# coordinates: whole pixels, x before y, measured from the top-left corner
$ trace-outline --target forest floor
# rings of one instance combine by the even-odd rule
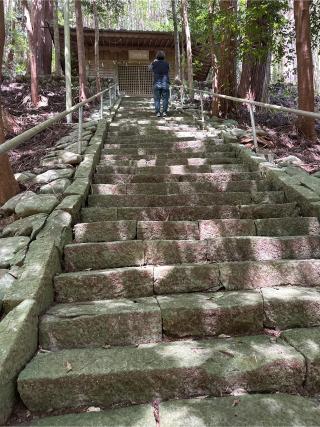
[[[4,81],[1,87],[1,100],[4,110],[4,123],[6,135],[6,139],[12,138],[48,119],[58,113],[65,110],[65,88],[63,79],[50,78],[41,80],[39,85],[40,91],[40,102],[38,107],[34,108],[31,103],[30,94],[30,83],[21,78],[14,82]],[[70,132],[70,126],[63,122],[53,125],[17,148],[9,152],[10,161],[14,173],[33,169],[38,166],[40,161],[48,149],[53,146],[56,141]],[[79,102],[76,93],[73,97],[73,104]],[[78,116],[74,112],[73,117],[73,122],[78,122]],[[85,117],[89,114],[89,109],[83,113]]]
[[[38,108],[33,108],[30,101],[30,84],[23,79],[13,82],[5,81],[2,85],[1,96],[5,113],[6,139],[9,139],[42,122],[65,109],[65,91],[63,79],[43,79],[40,83],[41,102]],[[292,155],[298,157],[301,161],[300,166],[310,173],[320,170],[320,122],[316,127],[318,135],[318,142],[312,144],[296,132],[295,123],[296,118],[292,115],[262,109],[255,111],[256,123],[264,132],[259,138],[260,147],[275,154],[278,159]],[[11,151],[10,156],[11,163],[14,173],[32,169],[38,166],[41,159],[49,148],[60,138],[69,133],[69,126],[63,122],[52,126],[26,143]],[[270,103],[292,108],[297,108],[297,95],[296,88],[291,85],[276,84],[271,87],[270,94]],[[248,111],[244,109],[229,117],[236,119],[241,127],[245,129],[250,129],[250,119]],[[252,139],[245,137],[241,142],[249,147],[253,146]],[[75,87],[74,103],[78,102],[77,95],[77,90]],[[320,96],[317,100],[318,110],[320,109]],[[73,114],[73,121],[77,123],[77,115]],[[85,114],[89,115],[89,109]]]

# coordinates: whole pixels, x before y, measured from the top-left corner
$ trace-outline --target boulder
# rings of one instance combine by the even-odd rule
[[[63,193],[66,188],[71,184],[71,180],[64,178],[60,179],[58,179],[47,184],[41,187],[40,192],[40,193],[47,194],[56,194]]]
[[[81,162],[82,158],[82,156],[78,154],[68,151],[64,151],[58,155],[58,159],[63,163],[66,164],[77,165]]]
[[[58,198],[53,195],[48,195],[42,194],[38,195],[33,193],[29,197],[22,200],[15,206],[15,213],[20,217],[25,217],[40,213],[49,213],[56,207],[59,202]]]
[[[28,171],[24,171],[26,172],[22,172],[14,174],[14,176],[17,182],[23,184],[33,180],[34,179],[36,175],[35,174]]]
[[[73,169],[72,169],[66,168],[68,169],[59,169],[49,170],[35,177],[33,181],[36,183],[43,184],[47,184],[53,181],[55,181],[59,179],[67,179],[72,177],[74,172]]]
[[[30,239],[27,237],[11,237],[7,238],[2,238],[0,242],[0,268],[7,268],[13,265],[22,265],[27,251]]]
[[[2,235],[3,237],[24,236],[30,236],[32,240],[39,231],[43,226],[46,220],[47,216],[48,215],[40,213],[40,214],[33,215],[25,218],[20,219],[10,224],[4,228]]]
[[[18,203],[26,200],[36,195],[35,193],[30,191],[25,191],[27,192],[20,193],[8,200],[0,209],[0,213],[2,213],[6,215],[9,215],[15,212],[15,209]]]

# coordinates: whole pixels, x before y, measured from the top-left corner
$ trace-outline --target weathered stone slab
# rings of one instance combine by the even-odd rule
[[[55,181],[61,179],[71,179],[74,174],[74,169],[72,168],[68,168],[66,169],[59,169],[49,170],[43,173],[36,176],[33,181],[40,184],[47,184],[53,181]]]
[[[0,397],[4,398],[0,400],[0,424],[5,423],[7,418],[10,414],[15,402],[15,384],[16,378],[20,371],[31,358],[35,352],[37,347],[37,337],[38,333],[37,329],[38,319],[34,300],[26,300],[21,303],[1,320],[0,325]]]
[[[13,275],[11,270],[3,269],[1,269],[0,272],[0,312],[1,314],[2,305],[2,301],[6,293],[14,284],[17,278]]]
[[[125,241],[123,242],[93,243],[87,243],[67,245],[65,248],[65,270],[69,272],[81,270],[92,269],[116,268],[120,267],[141,266],[144,264],[144,244],[140,241]]]
[[[183,264],[183,265],[166,266],[154,267],[154,290],[157,295],[165,294],[169,294],[189,292],[212,291],[220,289],[222,287],[219,279],[219,270],[217,265],[210,264],[194,265]]]
[[[17,237],[0,238],[0,268],[6,268],[15,265],[22,265],[25,258],[28,247],[30,240],[28,237],[22,237]]]
[[[64,192],[67,187],[72,183],[69,179],[62,178],[51,182],[47,184],[42,186],[40,189],[40,193],[45,194],[60,194]]]
[[[310,235],[320,235],[320,227],[318,219],[312,217],[308,218],[304,217],[295,217],[293,218],[289,217],[285,218],[256,219],[255,223],[257,230],[257,234],[263,236],[287,236]]]
[[[318,424],[320,412],[317,403],[311,399],[285,394],[247,394],[249,395],[204,399],[193,399],[181,401],[176,401],[162,402],[160,406],[160,419],[163,426],[168,427],[185,427],[188,419],[188,425],[194,427],[208,427],[219,426],[232,427],[236,426],[249,427],[300,426],[314,426]],[[57,422],[53,419],[52,425],[63,425],[61,418]]]
[[[137,238],[144,240],[199,240],[199,231],[197,222],[183,221],[139,221],[137,229]]]
[[[307,371],[305,386],[306,390],[310,393],[318,393],[320,385],[320,350],[319,346],[320,338],[320,327],[314,328],[301,328],[288,330],[283,332],[282,335],[285,340],[299,352],[303,355],[306,361]]]
[[[33,299],[37,302],[36,306],[39,312],[43,312],[53,301],[53,278],[56,273],[60,272],[60,259],[54,241],[42,239],[31,242],[24,264],[24,269],[19,279],[15,282],[15,286],[9,289],[4,298],[4,305],[6,313],[26,299]]]
[[[266,204],[256,205],[240,206],[240,217],[244,219],[273,218],[295,216],[299,216],[299,209],[295,203],[284,203],[282,204]]]
[[[240,209],[236,206],[218,205],[213,207],[209,206],[196,206],[188,207],[184,206],[168,207],[158,207],[150,208],[146,207],[124,208],[117,208],[118,215],[118,219],[145,221],[196,221],[200,219],[232,218],[239,218],[240,214]]]
[[[73,182],[64,192],[64,196],[73,195],[79,195],[84,199],[86,198],[89,192],[90,188],[90,182],[85,178],[78,178],[73,181]]]
[[[275,261],[268,261],[252,262],[254,261],[225,263],[219,265],[222,285],[228,290],[237,289],[251,289],[289,285],[294,286],[320,286],[320,260],[279,260]]]
[[[220,220],[205,220],[199,221],[200,240],[209,239],[215,237],[241,236],[246,236],[255,235],[256,233],[255,225],[253,220],[227,219]]]
[[[208,257],[209,261],[214,262],[241,261],[247,261],[251,260],[262,261],[282,259],[299,259],[320,258],[320,236],[294,237],[259,237],[252,236],[250,237],[231,237],[219,238],[208,240]]]
[[[25,191],[27,192],[20,193],[10,199],[0,208],[0,212],[4,213],[5,215],[9,215],[15,212],[15,209],[18,203],[28,199],[35,196],[35,193],[31,191]]]
[[[44,225],[47,218],[47,214],[38,214],[17,220],[5,227],[2,234],[3,237],[23,236],[27,236],[33,239],[38,233]]]
[[[92,193],[94,194],[115,195],[126,195],[127,193],[127,189],[125,184],[114,184],[116,185],[110,184],[93,184],[92,187]]]
[[[53,195],[38,194],[34,194],[18,202],[15,208],[15,213],[20,217],[25,217],[33,215],[40,213],[49,213],[58,205],[59,201],[57,197]]]
[[[72,242],[72,219],[71,215],[67,212],[57,209],[52,212],[48,218],[44,227],[39,233],[36,239],[47,240],[52,239],[58,249],[62,252],[65,245]]]
[[[43,348],[54,350],[69,348],[80,348],[126,345],[136,345],[144,343],[161,341],[162,333],[161,316],[159,306],[155,298],[138,298],[134,300],[124,299],[117,299],[74,304],[61,304],[53,307],[41,318],[39,336],[40,344]]]
[[[263,301],[260,293],[252,291],[239,291],[237,292],[197,293],[189,294],[184,294],[169,296],[161,296],[157,297],[161,311],[163,323],[163,328],[164,334],[170,337],[179,337],[179,338],[191,336],[199,337],[204,336],[217,336],[221,334],[234,335],[260,333],[263,328]]]
[[[186,241],[188,240],[180,241],[157,240],[153,241],[144,241],[145,253],[145,264],[162,265],[168,265],[173,264],[205,262],[206,260],[206,249],[207,247],[206,242],[194,241]]]
[[[297,327],[305,327],[320,326],[320,289],[310,289],[302,287],[282,287],[280,288],[269,288],[261,290],[264,302],[265,318],[264,322],[267,327],[282,329],[285,329]]]
[[[241,387],[251,392],[264,392],[285,391],[294,393],[301,389],[304,379],[305,371],[304,358],[292,347],[280,340],[276,343],[272,342],[268,336],[251,336],[238,338],[203,341],[182,341],[167,343],[142,345],[137,348],[127,347],[120,347],[112,349],[76,349],[37,355],[19,376],[18,389],[24,404],[31,410],[40,411],[89,405],[98,406],[149,402],[157,397],[163,400],[203,395],[221,396]]]
[[[285,200],[283,191],[266,191],[264,192],[252,192],[252,202],[255,203],[264,203],[262,204],[270,203],[279,204],[284,203]]]
[[[74,223],[78,218],[80,214],[80,211],[82,203],[82,197],[78,195],[69,195],[71,196],[66,196],[57,207],[57,210],[60,210],[68,212],[71,216]]]
[[[83,208],[81,211],[81,221],[85,223],[97,222],[102,221],[113,221],[117,220],[117,208],[107,208],[93,207],[91,208]]]
[[[62,274],[55,277],[55,293],[57,302],[73,302],[101,300],[115,298],[133,298],[151,296],[153,295],[153,267],[131,267],[97,271],[90,271]]]
[[[84,223],[80,223],[75,225],[74,230],[74,239],[76,243],[99,242],[121,241],[124,240],[134,240],[137,235],[137,221],[104,221],[106,222]]]
[[[131,425],[135,427],[155,427],[155,419],[152,406],[149,404],[144,405],[135,405],[131,407],[117,409],[106,411],[91,412],[50,417],[43,418],[33,422],[31,426],[41,426],[46,427],[61,426],[65,427],[69,426],[88,427],[123,427]]]

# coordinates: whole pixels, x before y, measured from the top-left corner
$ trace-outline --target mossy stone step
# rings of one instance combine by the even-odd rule
[[[18,377],[18,390],[22,400],[30,411],[46,411],[65,408],[77,408],[83,406],[107,407],[115,404],[145,403],[157,398],[163,400],[194,397],[204,395],[220,396],[241,387],[252,392],[270,392],[281,391],[295,393],[301,391],[305,376],[305,368],[304,357],[288,344],[281,340],[275,342],[265,335],[226,339],[213,339],[206,341],[184,341],[156,344],[147,344],[136,347],[120,347],[108,349],[77,349],[38,354],[26,367]]]
[[[227,153],[223,153],[222,152],[223,156],[219,156],[215,154],[208,152],[193,151],[177,153],[168,153],[164,150],[162,154],[160,153],[148,154],[141,150],[135,153],[130,152],[126,154],[125,153],[103,154],[101,156],[101,162],[112,160],[121,161],[133,161],[131,160],[142,161],[154,161],[158,164],[170,164],[170,161],[176,164],[182,162],[182,164],[189,164],[187,159],[196,158],[207,159],[210,163],[215,164],[232,164],[241,163],[241,159],[237,158],[233,156],[228,156]],[[119,151],[118,149],[113,151]]]
[[[297,259],[320,258],[320,236],[265,237],[257,236],[219,237],[202,241],[192,240],[132,240],[112,242],[82,243],[71,244],[65,246],[65,270],[69,272],[90,269],[99,269],[151,265],[165,265],[187,263],[223,262],[234,261],[262,261],[282,259]]]
[[[263,328],[263,300],[259,292],[251,291],[240,291],[236,292],[197,293],[187,294],[182,294],[161,296],[157,297],[161,312],[163,329],[163,333],[169,337],[185,338],[186,337],[197,337],[225,335],[257,334],[262,332]]]
[[[102,151],[102,157],[106,155],[117,155],[150,156],[150,155],[165,156],[166,157],[172,154],[176,155],[179,159],[179,156],[184,156],[187,154],[195,154],[197,155],[201,153],[201,155],[206,154],[210,155],[210,156],[214,155],[215,158],[236,158],[236,151],[216,151],[214,146],[207,146],[207,147],[199,145],[194,147],[186,146],[175,147],[161,146],[161,142],[157,147],[148,147],[144,146],[130,147],[123,147],[117,148],[105,147]]]
[[[283,286],[286,285],[308,287],[320,286],[320,259],[311,259],[301,260],[284,260],[262,261],[228,262],[220,264],[220,277],[222,285],[228,290],[255,289],[259,288]]]
[[[228,171],[218,170],[214,172],[200,174],[202,173],[178,174],[161,174],[157,175],[143,174],[136,174],[132,175],[126,174],[108,174],[104,175],[104,184],[118,184],[141,183],[175,183],[179,182],[196,183],[210,183],[218,185],[221,183],[230,183],[232,182],[253,180],[257,178],[261,178],[259,174],[255,172],[246,172],[242,170],[238,170]]]
[[[161,341],[162,335],[161,313],[156,298],[138,298],[133,300],[125,299],[116,299],[74,304],[59,304],[52,307],[41,319],[39,329],[39,341],[42,348],[50,350],[111,346],[126,345],[136,345],[144,343]]]
[[[109,208],[97,207],[83,208],[81,212],[81,221],[85,223],[114,220],[160,221],[190,221],[220,219],[252,219],[297,216],[299,212],[295,203],[280,204],[246,205],[240,206],[228,205],[206,206],[194,206],[190,207],[184,206],[162,207],[135,207]]]
[[[211,140],[198,140],[186,141],[178,139],[170,138],[162,138],[162,136],[160,141],[150,141],[150,142],[138,140],[133,140],[131,141],[119,139],[114,142],[107,140],[107,142],[104,146],[103,150],[115,149],[138,148],[146,149],[151,148],[166,148],[170,149],[189,148],[207,148],[211,151],[218,152],[227,152],[236,153],[232,146],[228,144],[218,144]]]
[[[135,240],[137,237],[137,221],[103,221],[105,222],[85,223],[79,223],[74,226],[74,243],[100,242],[107,242],[127,240]]]
[[[202,165],[179,165],[179,164],[168,166],[115,166],[106,166],[99,164],[96,169],[97,173],[95,179],[101,178],[105,175],[111,174],[148,175],[163,175],[168,174],[177,175],[184,175],[192,173],[209,173],[221,170],[224,171],[246,171],[242,166],[238,164],[212,165],[208,164]]]
[[[320,410],[316,400],[281,393],[273,394],[264,394],[246,394],[236,397],[232,396],[212,398],[180,400],[161,402],[159,406],[159,416],[162,427],[186,427],[186,420],[188,420],[188,425],[194,427],[208,427],[219,426],[232,427],[236,425],[240,427],[268,427],[281,426],[294,427],[298,426],[313,427],[319,423]],[[33,426],[46,427],[58,426],[65,427],[77,426],[82,427],[114,427],[134,425],[134,427],[157,427],[152,404],[145,404],[124,408],[95,412],[72,414],[43,418],[32,423]]]
[[[250,193],[240,192],[231,193],[232,192],[200,193],[191,192],[188,194],[153,194],[149,191],[149,193],[135,194],[129,190],[133,187],[130,184],[127,190],[128,194],[124,195],[112,195],[104,194],[104,184],[97,184],[92,186],[93,195],[89,196],[88,201],[88,206],[91,207],[150,207],[173,206],[199,206],[222,205],[244,205],[252,203],[252,197]],[[107,186],[106,190],[108,193],[109,189]],[[277,197],[276,202],[279,201]]]
[[[260,181],[227,181],[226,179],[220,180],[218,176],[216,182],[191,182],[193,183],[185,182],[145,182],[134,184],[104,184],[104,190],[105,194],[148,194],[152,195],[161,194],[180,194],[203,193],[208,193],[225,192],[229,191],[234,192],[253,192],[264,191],[267,187]]]

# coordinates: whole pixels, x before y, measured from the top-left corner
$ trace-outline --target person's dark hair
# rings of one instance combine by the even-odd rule
[[[156,59],[160,60],[164,60],[165,58],[165,52],[163,51],[158,51],[156,55]]]

